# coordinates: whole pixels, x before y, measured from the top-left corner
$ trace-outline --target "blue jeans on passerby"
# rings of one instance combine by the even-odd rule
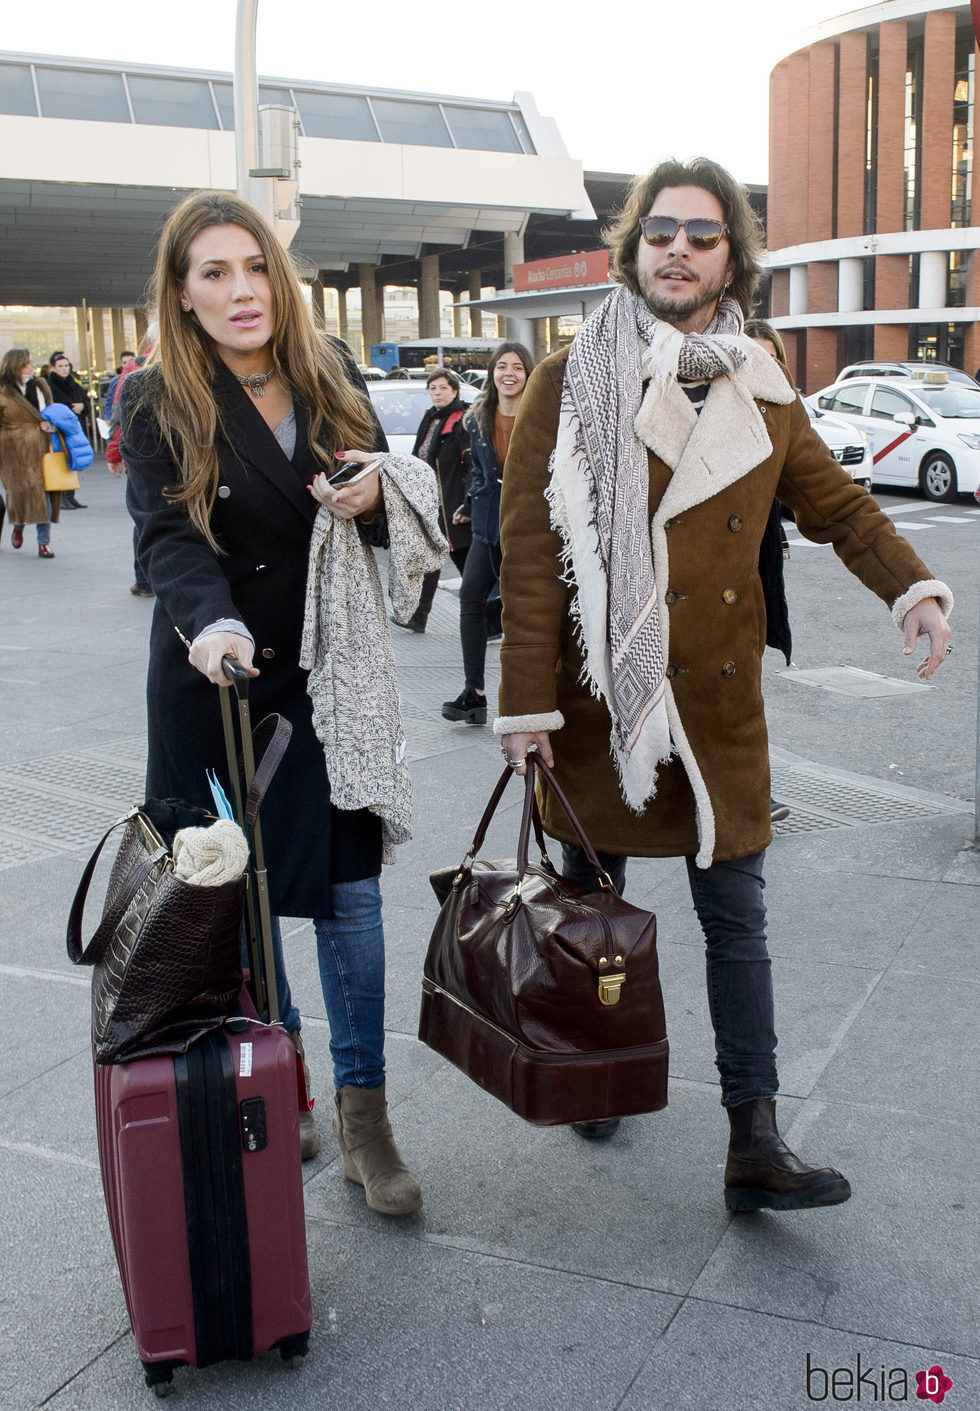
[[[46,494],[45,498],[48,514],[48,521],[36,523],[36,534],[38,546],[50,544],[51,530],[50,520],[52,512],[51,494]],[[12,528],[23,532],[25,524],[13,524]]]
[[[692,857],[685,858],[693,902],[706,942],[706,973],[709,1010],[715,1035],[716,1062],[721,1078],[723,1106],[775,1097],[778,1087],[775,1059],[776,1042],[771,966],[766,944],[763,865],[764,851],[742,859],[715,863],[706,869],[698,869]],[[594,872],[582,848],[562,843],[564,876],[592,889],[597,885]],[[625,883],[626,857],[600,853],[596,855],[621,895]]]
[[[331,885],[333,917],[315,919],[314,924],[323,997],[330,1030],[330,1048],[334,1069],[334,1085],[338,1090],[346,1086],[375,1090],[385,1079],[384,1036],[385,964],[379,877]]]

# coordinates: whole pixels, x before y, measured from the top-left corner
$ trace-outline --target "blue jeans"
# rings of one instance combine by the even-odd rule
[[[332,884],[333,917],[314,920],[322,992],[330,1031],[330,1051],[334,1063],[334,1087],[378,1088],[385,1080],[384,1036],[385,962],[381,907],[380,878],[374,877],[357,881]]]
[[[50,544],[51,530],[50,517],[52,513],[51,494],[46,494],[45,498],[49,519],[45,522],[38,522],[36,525],[36,536],[38,546]],[[12,527],[23,532],[25,524],[14,524]]]
[[[745,858],[711,865],[708,869],[698,869],[692,857],[685,858],[692,898],[706,942],[706,975],[709,1010],[715,1036],[716,1064],[721,1077],[722,1105],[730,1108],[747,1101],[773,1098],[778,1090],[775,1056],[776,1041],[771,966],[766,944],[763,865],[764,851]],[[595,874],[582,848],[562,843],[564,876],[585,886],[596,887]],[[601,853],[597,856],[621,895],[625,883],[626,857]]]

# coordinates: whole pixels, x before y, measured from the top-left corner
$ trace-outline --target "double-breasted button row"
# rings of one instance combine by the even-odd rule
[[[666,591],[664,597],[665,604],[669,607],[674,606],[677,602],[682,600],[685,595],[671,588]],[[729,605],[735,604],[738,599],[738,592],[734,589],[730,587],[724,589],[721,595],[724,602]]]
[[[740,531],[743,526],[743,517],[737,514],[732,514],[728,520],[728,527],[731,532],[735,533]]]
[[[722,668],[722,672],[723,676],[728,677],[734,676],[736,669],[735,663],[730,660],[725,662]]]

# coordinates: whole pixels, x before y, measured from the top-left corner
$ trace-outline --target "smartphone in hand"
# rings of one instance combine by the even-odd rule
[[[358,462],[345,462],[333,473],[327,476],[330,487],[338,489],[357,483],[379,468],[383,458],[379,456],[365,464]]]

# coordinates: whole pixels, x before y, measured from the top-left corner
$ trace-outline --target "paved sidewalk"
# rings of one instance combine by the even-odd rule
[[[442,722],[438,706],[462,688],[454,594],[439,592],[428,633],[396,640],[417,797],[417,836],[383,878],[389,957],[389,1085],[398,1139],[425,1192],[424,1211],[401,1223],[373,1214],[343,1174],[330,1137],[327,1037],[308,922],[287,923],[287,957],[319,1098],[324,1150],[304,1171],[315,1322],[311,1353],[300,1372],[287,1372],[276,1356],[176,1375],[182,1406],[376,1411],[801,1411],[816,1401],[917,1402],[915,1374],[939,1364],[954,1383],[943,1404],[954,1411],[980,1408],[980,1322],[977,1315],[977,962],[980,856],[970,848],[977,606],[975,536],[956,620],[958,676],[931,692],[857,704],[792,682],[777,659],[766,664],[776,790],[793,808],[768,855],[768,896],[779,1022],[782,1128],[802,1157],[841,1166],[854,1187],[849,1204],[821,1211],[729,1217],[721,1187],[727,1127],[719,1102],[704,994],[702,947],[680,860],[631,862],[627,895],[657,910],[671,1052],[670,1107],[626,1124],[609,1144],[586,1144],[566,1129],[533,1130],[417,1042],[419,974],[435,911],[427,873],[462,855],[501,765],[491,730]],[[64,920],[83,863],[108,821],[141,796],[145,651],[152,603],[132,597],[130,534],[120,487],[99,464],[85,478],[82,510],[54,528],[55,561],[38,560],[31,532],[16,555],[6,527],[0,552],[0,975],[7,1019],[0,1030],[0,1197],[4,1234],[0,1407],[121,1411],[150,1404],[130,1335],[103,1207],[94,1127],[88,1036],[88,978],[65,959]],[[790,589],[801,666],[855,665],[888,677],[911,677],[882,609],[827,554],[795,554]],[[489,849],[512,854],[518,795],[514,785]],[[826,634],[842,599],[850,616],[847,648]]]

